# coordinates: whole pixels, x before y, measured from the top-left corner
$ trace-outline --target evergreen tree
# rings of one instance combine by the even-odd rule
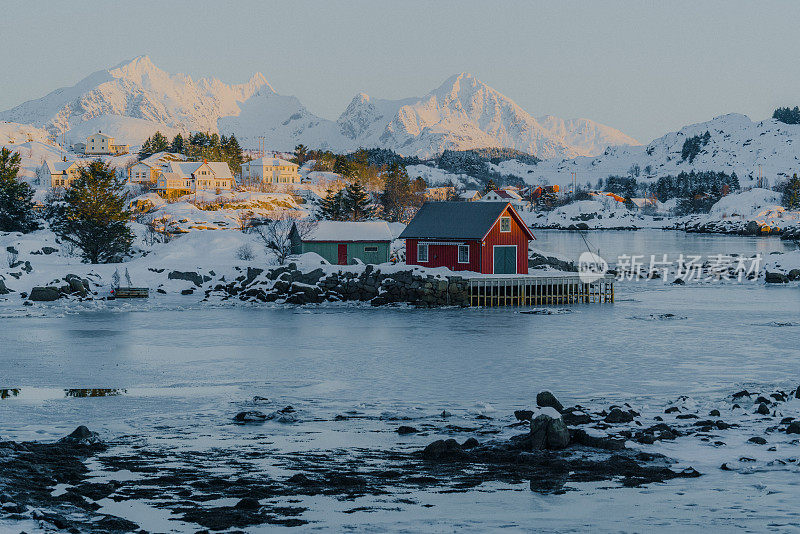
[[[53,229],[57,235],[80,248],[84,260],[94,264],[118,261],[131,250],[133,235],[127,224],[130,214],[125,208],[126,199],[123,182],[109,166],[98,159],[80,170],[80,175],[71,185],[64,195],[62,209],[56,211],[52,224]]]
[[[0,150],[0,231],[9,232],[20,232],[25,233],[35,230],[39,226],[34,214],[33,197],[34,191],[27,183],[20,181],[17,177],[19,171],[21,159],[19,153],[11,151],[5,147]]]
[[[230,138],[227,139],[223,146],[224,159],[228,164],[233,174],[238,174],[241,170],[241,166],[244,161],[243,151],[235,135],[231,134]]]
[[[325,197],[319,203],[319,214],[321,219],[338,221],[344,219],[344,190],[340,190],[335,193],[330,189],[328,189]]]
[[[185,148],[184,147],[184,138],[179,132],[174,138],[170,146],[169,151],[175,153],[183,153]]]
[[[344,215],[348,220],[357,221],[368,219],[374,216],[374,209],[371,204],[369,196],[366,191],[360,183],[356,181],[348,185],[344,191]]]
[[[342,155],[337,155],[334,162],[333,171],[334,173],[338,173],[346,179],[354,177],[353,167],[347,157]]]
[[[307,147],[302,144],[298,144],[295,148],[294,153],[294,157],[296,165],[302,166],[308,159],[307,151]]]
[[[143,160],[149,157],[154,153],[152,141],[150,137],[148,137],[142,146],[139,152],[139,160]]]
[[[166,137],[158,130],[151,138],[151,145],[152,153],[164,152],[169,149],[169,143]]]
[[[497,189],[497,186],[491,177],[486,184],[483,191],[483,194],[486,194],[492,191]]]
[[[379,200],[383,208],[386,218],[391,221],[407,221],[409,213],[413,208],[418,207],[421,203],[422,197],[414,191],[411,181],[405,168],[397,162],[393,162],[390,166],[384,177],[384,190],[380,195]]]
[[[785,184],[782,197],[782,203],[785,208],[792,210],[800,210],[800,179],[795,172],[791,179]]]
[[[796,106],[793,109],[788,107],[782,107],[775,110],[773,114],[773,118],[781,122],[788,124],[800,124],[800,107]]]

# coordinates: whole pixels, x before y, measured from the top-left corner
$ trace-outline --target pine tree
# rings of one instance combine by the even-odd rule
[[[154,154],[152,139],[149,136],[143,144],[139,152],[139,161],[147,158]]]
[[[295,161],[296,164],[302,166],[307,160],[307,147],[302,144],[297,144],[294,151]]]
[[[486,194],[492,191],[497,189],[497,187],[494,181],[490,178],[486,184],[485,188],[484,186],[483,194]]]
[[[21,159],[19,153],[11,151],[5,147],[0,150],[0,231],[9,232],[20,232],[25,233],[35,230],[39,226],[34,213],[33,199],[34,191],[27,183],[20,181],[17,177],[19,171]]]
[[[174,138],[170,146],[169,151],[173,153],[183,153],[184,149],[184,138],[179,132]]]
[[[156,131],[151,140],[151,147],[152,153],[164,152],[169,149],[169,143],[167,139],[160,131]]]
[[[793,176],[785,185],[782,197],[782,203],[785,208],[792,210],[800,210],[800,179],[795,172]]]
[[[344,214],[348,220],[359,221],[370,218],[374,216],[374,209],[371,204],[369,196],[363,186],[358,182],[353,182],[346,187],[344,191]]]
[[[80,248],[84,260],[92,264],[118,261],[130,251],[133,235],[127,223],[130,215],[125,208],[126,199],[123,182],[107,164],[97,160],[80,170],[80,175],[65,193],[63,200],[63,208],[57,211],[52,222],[53,229],[58,236]]]
[[[405,167],[394,161],[390,166],[384,177],[384,189],[379,198],[385,214],[386,218],[391,221],[405,221],[408,217],[409,211],[420,205],[422,197],[412,190],[412,184]]]
[[[235,135],[231,134],[230,138],[227,139],[223,146],[225,158],[233,174],[238,174],[241,170],[241,166],[244,161],[243,153],[241,148]]]
[[[333,168],[333,172],[339,174],[345,178],[352,178],[354,174],[353,169],[351,163],[346,156],[341,155],[337,155],[334,164]]]
[[[342,220],[343,218],[344,190],[340,190],[335,193],[330,189],[328,189],[325,197],[319,203],[319,214],[321,219],[326,220]]]

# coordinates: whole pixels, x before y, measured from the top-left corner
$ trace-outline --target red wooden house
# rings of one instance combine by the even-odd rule
[[[406,240],[406,264],[430,267],[445,267],[456,271],[465,270],[488,274],[528,274],[528,243],[534,236],[511,205],[506,202],[430,202],[424,204],[416,215],[399,237]]]

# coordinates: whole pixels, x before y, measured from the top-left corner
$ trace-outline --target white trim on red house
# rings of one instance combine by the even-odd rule
[[[429,263],[429,243],[417,243],[417,263]],[[421,252],[423,246],[425,250],[425,260],[421,259]]]
[[[457,264],[470,264],[470,246],[467,244],[457,244]],[[461,261],[461,250],[462,246],[466,248],[466,261]]]

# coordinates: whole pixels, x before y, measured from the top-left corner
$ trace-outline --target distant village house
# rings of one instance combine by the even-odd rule
[[[296,164],[279,158],[272,158],[263,157],[241,164],[241,177],[242,183],[249,185],[272,184],[297,184],[301,183],[301,178],[298,171],[300,167]]]
[[[424,196],[426,200],[435,201],[444,201],[451,200],[455,195],[455,188],[452,186],[443,186],[439,187],[430,187],[426,188],[424,192]]]
[[[234,182],[229,166],[224,162],[187,162],[171,161],[163,166],[155,185],[155,190],[162,196],[171,198],[199,191],[219,191],[232,189]]]
[[[129,151],[129,145],[116,144],[114,138],[99,131],[98,132],[87,137],[84,152],[87,155],[118,155],[127,154]]]
[[[40,178],[49,179],[50,186],[53,188],[67,188],[79,177],[81,165],[75,161],[45,161],[39,171]]]
[[[512,204],[514,208],[520,211],[524,210],[527,204],[520,194],[516,191],[512,189],[498,189],[487,192],[479,201],[492,202],[508,202]]]

